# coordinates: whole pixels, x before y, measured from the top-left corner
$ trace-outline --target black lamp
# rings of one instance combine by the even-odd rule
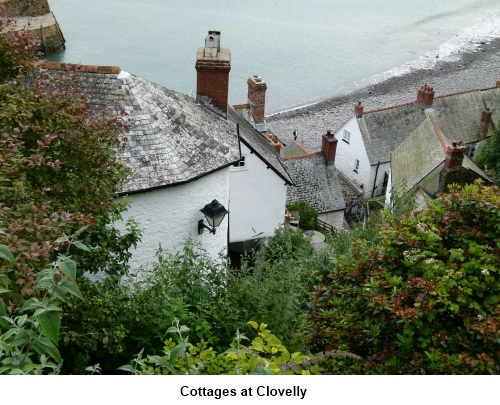
[[[207,221],[210,226],[204,224],[202,219],[198,221],[198,233],[202,234],[205,228],[209,230],[209,232],[215,234],[217,228],[221,223],[225,216],[228,212],[223,205],[221,205],[218,201],[214,199],[210,204],[205,205],[205,207],[200,210],[205,216]]]

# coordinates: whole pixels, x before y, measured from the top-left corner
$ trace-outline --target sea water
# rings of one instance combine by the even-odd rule
[[[247,1],[221,0],[48,0],[66,39],[66,51],[50,56],[50,60],[87,64],[112,65],[181,93],[191,93],[196,85],[195,61],[197,49],[202,46],[209,30],[221,31],[221,46],[231,48],[232,58],[229,89],[229,103],[234,104],[246,102],[247,78],[257,73],[267,82],[266,115],[316,102],[395,75],[403,74],[413,69],[430,68],[439,60],[454,60],[465,50],[474,49],[478,43],[500,36],[500,0],[261,0]]]

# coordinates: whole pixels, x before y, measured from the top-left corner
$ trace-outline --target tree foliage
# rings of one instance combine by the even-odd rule
[[[298,201],[294,203],[287,204],[287,208],[291,211],[297,211],[300,217],[299,224],[301,228],[305,230],[312,229],[316,229],[316,221],[318,217],[318,211],[313,207],[304,201]]]
[[[347,352],[333,351],[316,355],[306,355],[299,352],[290,353],[277,336],[271,333],[266,324],[261,323],[260,325],[253,321],[248,322],[252,327],[257,336],[250,342],[248,338],[237,331],[236,336],[230,346],[223,353],[219,353],[204,340],[195,345],[189,343],[189,337],[184,337],[183,333],[190,332],[189,328],[184,325],[180,326],[179,321],[175,320],[175,326],[170,327],[166,332],[177,335],[178,344],[171,337],[164,342],[164,356],[150,355],[143,359],[143,350],[138,354],[131,365],[122,366],[118,369],[136,374],[149,375],[156,374],[193,375],[198,374],[221,375],[249,375],[283,374],[288,375],[298,374],[302,375],[321,374],[322,369],[317,363],[328,358],[349,357],[358,357]]]
[[[498,356],[500,348],[500,189],[477,182],[473,185],[452,187],[448,193],[431,202],[425,210],[392,218],[390,226],[380,229],[379,246],[374,248],[361,241],[353,241],[348,253],[337,256],[332,270],[321,277],[315,291],[307,327],[303,331],[303,337],[313,350],[343,349],[360,355],[363,359],[347,362],[332,362],[330,371],[344,373],[435,374],[500,373],[500,363]]]
[[[13,315],[8,316],[4,303],[0,300],[0,325],[6,329],[5,333],[0,333],[0,374],[41,374],[48,371],[52,374],[59,374],[63,360],[57,347],[61,325],[61,306],[71,295],[83,301],[83,297],[76,283],[76,263],[62,253],[55,262],[49,265],[39,273],[34,287],[35,296],[26,301],[22,308]],[[4,259],[11,265],[15,265],[14,257],[7,246],[0,244],[0,262]],[[0,274],[0,296],[9,293],[9,278],[4,274]],[[66,238],[70,246],[73,242]],[[83,249],[89,249],[83,245],[79,247]]]
[[[0,298],[0,305],[10,319],[31,319],[35,307],[26,310],[25,304],[34,300],[41,302],[47,297],[46,286],[40,286],[40,279],[64,250],[66,258],[78,264],[78,274],[103,270],[119,276],[126,273],[130,247],[136,244],[140,236],[137,224],[130,222],[125,233],[121,234],[112,226],[129,203],[115,202],[116,193],[121,189],[129,170],[117,159],[117,153],[123,145],[121,135],[129,129],[130,123],[124,114],[113,115],[104,107],[98,112],[92,110],[85,95],[76,87],[74,71],[57,76],[49,75],[37,61],[35,53],[36,43],[29,40],[29,32],[9,30],[9,20],[0,18],[0,244],[8,248],[14,262],[0,260],[0,276],[8,282],[9,287]],[[78,307],[72,303],[79,298],[61,299],[60,305],[69,313]],[[0,325],[0,329],[21,327],[17,324]],[[62,318],[61,330],[65,330],[65,322],[70,316]],[[56,335],[47,336],[57,346]],[[44,322],[37,318],[37,322],[43,330]],[[56,276],[55,282],[62,281]],[[66,283],[63,287],[72,288]]]
[[[481,153],[475,160],[476,164],[481,168],[487,166],[488,170],[494,172],[494,178],[495,184],[499,184],[500,180],[500,121],[494,131],[492,135],[488,139]]]
[[[35,45],[28,40],[29,36],[25,31],[13,31],[8,29],[9,20],[0,20],[4,30],[0,30],[0,59],[3,64],[0,79],[0,227],[5,233],[2,240],[11,250],[16,259],[16,267],[9,275],[15,287],[7,297],[10,309],[20,306],[25,298],[32,296],[36,275],[48,261],[54,260],[62,244],[53,242],[63,234],[73,234],[76,230],[87,227],[79,236],[96,249],[87,252],[72,248],[81,263],[79,272],[106,270],[107,264],[101,259],[105,256],[115,269],[121,265],[126,271],[126,262],[129,257],[128,248],[136,243],[139,237],[137,225],[130,222],[126,235],[120,235],[111,225],[128,205],[115,202],[114,198],[129,173],[115,155],[122,145],[121,134],[127,131],[130,124],[124,115],[112,115],[104,108],[98,114],[92,110],[85,95],[77,88],[73,72],[54,78],[41,70],[34,53]],[[107,252],[103,250],[101,241],[105,238],[107,242]],[[6,271],[0,266],[0,272]]]
[[[13,30],[14,22],[11,18],[3,18],[4,7],[0,4],[0,83],[6,82],[7,80],[18,77],[21,74],[26,74],[32,72],[36,62],[34,56],[40,41],[35,39],[30,39],[30,33],[26,30]]]

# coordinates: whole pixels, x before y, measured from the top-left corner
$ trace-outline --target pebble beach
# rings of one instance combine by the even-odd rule
[[[298,141],[311,152],[320,150],[321,144],[321,135],[325,134],[327,130],[337,131],[353,114],[354,105],[361,100],[365,111],[406,103],[416,100],[418,88],[425,83],[434,88],[436,96],[454,93],[471,89],[482,89],[494,87],[500,76],[500,37],[487,42],[478,42],[474,51],[465,52],[456,56],[454,61],[437,61],[433,68],[413,70],[399,76],[394,76],[378,83],[359,88],[347,94],[322,101],[305,107],[279,113],[266,117],[268,127],[282,142],[287,143],[293,138],[293,131],[297,128],[299,132]]]

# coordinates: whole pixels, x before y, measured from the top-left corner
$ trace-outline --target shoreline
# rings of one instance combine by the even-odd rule
[[[478,48],[474,51],[460,53],[458,61],[438,61],[432,69],[416,69],[398,76],[392,76],[380,82],[357,88],[348,93],[331,98],[306,106],[266,116],[267,128],[287,144],[292,138],[293,130],[297,128],[300,134],[298,140],[303,140],[302,145],[312,152],[320,150],[321,142],[321,135],[325,134],[328,129],[335,131],[352,116],[354,105],[360,100],[367,111],[402,104],[416,100],[418,88],[425,83],[435,88],[436,96],[473,89],[495,87],[496,80],[500,79],[500,37],[487,41],[477,42]]]

